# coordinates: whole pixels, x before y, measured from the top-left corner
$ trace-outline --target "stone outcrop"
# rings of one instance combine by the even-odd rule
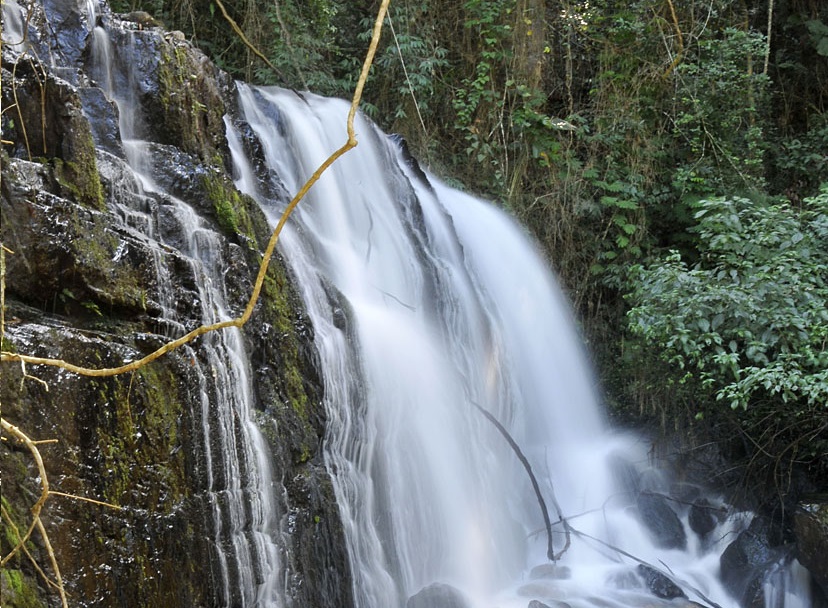
[[[103,9],[98,18],[118,48],[118,59],[140,65],[136,102],[146,120],[137,125],[158,191],[144,191],[127,165],[117,108],[100,86],[102,77],[90,62],[91,28],[87,14],[63,0],[19,4],[29,13],[25,44],[3,46],[2,230],[0,238],[6,249],[3,351],[59,359],[94,368],[116,366],[141,357],[202,322],[201,304],[192,265],[180,248],[186,236],[174,215],[173,195],[191,207],[219,238],[218,252],[226,267],[224,287],[231,313],[239,314],[246,303],[271,229],[259,207],[232,186],[223,116],[234,109],[233,83],[194,48],[157,28],[140,27]],[[204,388],[199,376],[210,371],[196,341],[132,373],[104,378],[83,377],[55,367],[3,362],[0,371],[2,417],[36,440],[57,440],[40,446],[52,490],[120,505],[120,510],[61,496],[49,496],[42,515],[72,606],[206,606],[219,605],[210,502],[205,494],[208,456],[201,421]],[[325,417],[310,325],[284,263],[276,256],[272,262],[254,315],[242,330],[252,372],[253,418],[267,440],[281,519],[277,522],[286,597],[292,606],[350,606],[351,586],[340,520],[321,451]],[[34,460],[22,444],[5,439],[0,447],[4,513],[2,553],[7,554],[30,523],[29,510],[40,492]],[[21,551],[4,568],[1,580],[4,607],[54,605],[57,598]],[[39,565],[51,574],[44,543],[35,532],[27,548]],[[136,225],[148,217],[152,229]]]
[[[818,588],[817,592],[824,598],[828,598],[828,543],[828,503],[813,503],[801,505],[794,516],[794,528],[797,540],[796,555],[798,559],[811,573],[815,584]]]

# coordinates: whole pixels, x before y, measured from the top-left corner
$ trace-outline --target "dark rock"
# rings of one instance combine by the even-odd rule
[[[718,520],[713,511],[715,508],[706,498],[700,498],[691,505],[688,515],[688,522],[690,527],[699,537],[704,538],[718,525]]]
[[[446,583],[432,583],[422,589],[414,595],[409,598],[406,603],[406,608],[471,608],[471,604],[460,590]]]
[[[796,555],[799,562],[811,572],[814,582],[821,588],[823,595],[828,596],[828,543],[828,503],[801,505],[797,510],[794,516],[794,531],[796,538]]]
[[[3,112],[4,138],[0,186],[0,241],[15,253],[6,255],[6,322],[3,349],[99,368],[136,360],[203,321],[205,308],[197,284],[200,261],[191,257],[189,229],[178,215],[182,205],[167,194],[144,190],[125,160],[117,109],[99,85],[128,97],[138,122],[132,137],[148,137],[152,158],[147,169],[158,184],[195,209],[205,230],[214,227],[215,255],[224,271],[228,308],[236,312],[246,304],[270,229],[262,210],[236,191],[229,174],[222,113],[235,107],[234,82],[178,37],[151,30],[125,30],[102,4],[99,22],[112,38],[114,55],[110,73],[95,69],[87,16],[72,1],[45,0],[46,8],[34,0],[29,21],[29,47],[43,62],[20,60],[21,45],[3,45],[3,108],[11,106],[17,93],[20,112]],[[60,441],[41,448],[53,489],[116,503],[124,507],[119,512],[77,501],[49,498],[44,519],[71,599],[76,605],[161,606],[241,605],[237,596],[223,597],[220,567],[216,560],[215,503],[225,500],[223,467],[214,467],[209,485],[207,455],[220,453],[204,434],[202,415],[217,402],[207,352],[211,340],[206,336],[128,375],[89,379],[44,365],[26,369],[49,386],[25,377],[20,365],[3,362],[0,379],[3,418],[21,424],[33,438]],[[289,529],[279,531],[288,605],[330,608],[354,605],[344,537],[332,485],[320,454],[326,421],[311,326],[284,262],[276,254],[271,261],[260,302],[242,332],[251,369],[258,374],[252,383],[252,417],[265,437],[273,465],[273,484]],[[38,488],[30,456],[5,440],[0,445],[3,468],[3,502],[14,520],[24,526]],[[38,606],[55,603],[25,556],[17,555],[3,568],[4,603],[10,575]],[[32,544],[37,562],[49,563],[42,546]]]
[[[767,518],[756,515],[752,521],[725,550],[720,558],[721,578],[726,589],[746,607],[760,607],[764,605],[762,585],[774,568],[790,554],[790,548],[778,545],[779,533]]]
[[[70,2],[63,0],[43,0],[42,4],[45,14],[46,21],[49,25],[53,34],[52,47],[53,51],[57,56],[57,63],[66,66],[73,66],[79,62],[86,45],[89,29],[85,15],[81,14],[78,3]]]
[[[117,105],[112,102],[100,87],[81,87],[79,92],[84,114],[90,119],[89,123],[95,144],[98,148],[121,158],[125,158],[119,130],[119,117]]]
[[[639,563],[636,569],[638,573],[643,579],[647,588],[657,597],[664,599],[671,600],[677,598],[687,598],[684,592],[671,580],[665,575],[651,567]]]
[[[638,496],[637,503],[639,518],[648,531],[654,543],[661,548],[670,549],[686,549],[687,543],[686,533],[682,524],[678,517],[671,507],[669,499],[662,495],[648,492],[643,492]]]

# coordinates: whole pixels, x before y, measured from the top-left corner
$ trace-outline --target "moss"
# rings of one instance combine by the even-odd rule
[[[105,382],[93,383],[104,420],[98,431],[98,447],[104,462],[102,478],[104,497],[117,505],[134,498],[132,494],[136,481],[139,477],[144,481],[145,490],[140,497],[142,507],[154,512],[168,512],[185,493],[183,454],[170,455],[179,442],[178,420],[181,414],[181,400],[173,373],[164,364],[154,363],[142,367],[132,375],[113,378]],[[173,500],[162,501],[158,498],[163,494]]]
[[[132,266],[127,259],[116,261],[118,257],[116,253],[121,243],[120,239],[106,227],[106,220],[99,214],[93,213],[88,216],[74,215],[73,220],[71,244],[76,262],[76,268],[82,276],[86,285],[93,293],[89,294],[109,305],[116,305],[144,311],[146,307],[147,296],[145,290],[141,287],[142,281],[138,268]],[[103,312],[91,302],[82,298],[79,304],[88,311],[99,315]]]
[[[216,219],[220,227],[228,234],[242,236],[247,241],[248,247],[255,250],[259,249],[258,241],[255,228],[249,211],[255,204],[250,198],[239,192],[229,180],[221,174],[204,176],[203,185],[212,204]]]
[[[161,59],[158,70],[159,96],[164,122],[164,130],[158,134],[187,152],[195,154],[205,161],[213,157],[224,138],[223,116],[224,104],[205,71],[198,55],[188,47],[167,41],[160,50]]]
[[[294,323],[298,302],[292,299],[283,267],[278,264],[271,264],[263,285],[262,299],[267,320],[277,332],[280,358],[280,377],[282,392],[286,400],[286,404],[295,415],[296,433],[291,439],[294,446],[294,457],[298,463],[308,462],[316,450],[317,438],[311,419],[311,403],[306,390],[303,371],[304,367],[300,351],[299,337]]]
[[[65,153],[66,158],[53,158],[55,178],[60,186],[71,195],[76,202],[98,210],[104,210],[106,207],[103,188],[97,166],[94,141],[87,121],[75,120],[72,125],[72,131],[71,143],[67,145],[69,149]]]
[[[46,605],[38,598],[38,593],[36,584],[33,579],[27,576],[19,570],[13,569],[3,569],[0,573],[0,585],[4,608],[42,608]]]

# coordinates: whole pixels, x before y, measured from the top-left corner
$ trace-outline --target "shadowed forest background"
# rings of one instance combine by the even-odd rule
[[[817,0],[592,1],[490,0],[394,0],[362,108],[383,129],[401,134],[422,163],[451,183],[494,200],[518,217],[537,239],[568,292],[597,365],[612,415],[621,422],[684,438],[682,448],[718,441],[722,457],[738,466],[722,471],[721,484],[746,489],[772,503],[828,489],[828,189],[828,118],[828,6]],[[251,83],[280,85],[348,98],[368,41],[376,3],[360,0],[112,0],[113,11],[147,11],[169,29],[180,29],[222,68]],[[231,28],[222,7],[271,64],[259,60]]]

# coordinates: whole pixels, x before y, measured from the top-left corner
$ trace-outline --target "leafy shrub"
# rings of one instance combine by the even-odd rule
[[[703,405],[705,394],[730,406],[757,449],[779,460],[786,450],[811,460],[828,461],[828,443],[825,432],[828,427],[828,187],[818,196],[805,200],[799,209],[786,202],[762,203],[739,197],[702,200],[694,205],[699,258],[691,265],[675,251],[647,266],[635,265],[630,274],[632,289],[627,298],[633,306],[628,314],[630,331],[675,371],[674,382],[701,388],[697,417],[728,415]],[[772,422],[773,434],[763,432]]]

